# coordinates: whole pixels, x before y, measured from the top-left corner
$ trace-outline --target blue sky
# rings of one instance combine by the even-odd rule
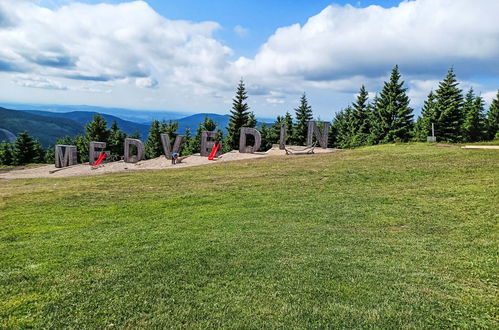
[[[429,91],[435,89],[449,67],[454,67],[463,89],[472,87],[488,101],[494,97],[499,86],[499,20],[495,17],[499,9],[499,0],[483,0],[476,2],[464,0],[366,1],[192,1],[120,1],[20,0],[16,1],[0,1],[0,65],[0,102],[78,104],[144,109],[228,113],[237,81],[243,76],[248,89],[251,109],[259,116],[272,117],[294,109],[302,92],[306,92],[316,115],[326,120],[352,102],[362,83],[366,86],[372,96],[380,90],[392,67],[398,63],[416,114]]]
[[[297,23],[304,24],[308,18],[318,13],[333,2],[321,0],[308,1],[304,0],[258,1],[246,1],[242,0],[226,1],[194,1],[190,0],[182,1],[168,1],[154,0],[148,2],[153,8],[166,17],[173,19],[182,19],[196,21],[208,21],[212,20],[221,23],[222,29],[216,34],[234,49],[238,56],[254,56],[258,49],[277,28]],[[363,7],[373,4],[388,7],[397,5],[400,1],[335,1],[334,3],[343,5],[348,4],[358,7]],[[238,26],[248,30],[240,36],[233,30]]]

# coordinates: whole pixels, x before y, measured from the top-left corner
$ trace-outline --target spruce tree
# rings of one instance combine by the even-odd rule
[[[78,154],[78,162],[83,163],[88,162],[89,152],[89,141],[86,137],[82,135],[78,135],[75,139],[74,143],[77,148]]]
[[[52,146],[51,146],[46,149],[44,159],[45,159],[45,163],[49,164],[53,164],[55,161],[55,148]]]
[[[445,79],[439,83],[439,87],[435,92],[437,102],[436,111],[436,119],[435,128],[437,139],[441,141],[457,142],[462,139],[461,129],[463,121],[462,105],[463,101],[462,92],[458,87],[459,84],[456,78],[453,68],[450,68]]]
[[[14,161],[13,148],[11,143],[3,142],[1,143],[0,144],[0,165],[12,165]]]
[[[237,150],[239,146],[240,128],[246,126],[250,118],[249,106],[246,102],[247,94],[243,80],[241,79],[237,88],[236,94],[233,100],[231,113],[230,117],[229,126],[227,129],[227,139],[223,146],[228,149]]]
[[[169,120],[167,124],[165,121],[162,122],[160,130],[162,134],[168,134],[170,140],[173,144],[173,142],[176,138],[178,134],[177,129],[178,131],[179,124],[178,122],[174,122],[171,120]]]
[[[436,99],[432,90],[425,101],[421,112],[421,116],[417,119],[414,130],[414,141],[425,142],[427,141],[427,137],[431,135],[431,123],[435,123],[436,119]]]
[[[485,127],[484,102],[481,96],[475,97],[472,87],[466,95],[463,105],[464,119],[462,130],[462,137],[463,141],[470,142],[475,142],[480,141],[484,139],[486,130]]]
[[[184,155],[190,155],[194,153],[193,150],[193,142],[194,140],[191,134],[191,131],[189,127],[187,127],[185,131],[183,142],[182,153]]]
[[[34,139],[26,132],[20,132],[18,136],[14,143],[13,158],[13,163],[16,165],[23,165],[33,163],[35,159],[38,155],[37,156],[37,151]]]
[[[245,127],[249,127],[254,128],[257,126],[257,121],[253,112],[252,111],[249,115],[248,121],[247,122],[245,126]]]
[[[43,148],[40,142],[36,139],[34,141],[34,155],[32,161],[34,163],[45,163],[45,155],[46,151]]]
[[[349,106],[336,114],[333,122],[331,131],[333,135],[333,137],[330,141],[333,147],[344,148],[351,148],[353,139],[354,132],[353,117],[353,107]]]
[[[94,114],[93,120],[86,125],[85,129],[86,133],[86,137],[88,141],[108,142],[110,132],[107,128],[107,124],[103,117],[98,114]]]
[[[149,159],[155,158],[161,156],[163,152],[161,140],[161,136],[160,123],[158,120],[153,120],[149,131],[148,138],[145,144],[145,149],[146,157]]]
[[[359,91],[356,101],[352,105],[352,116],[353,134],[351,144],[353,146],[359,146],[367,144],[368,137],[370,130],[370,117],[368,103],[368,93],[363,84]]]
[[[499,139],[499,89],[496,96],[496,97],[492,102],[490,106],[489,110],[487,114],[487,121],[488,139],[492,140],[493,139]]]
[[[288,139],[289,140],[291,141],[293,137],[293,119],[289,111],[287,111],[284,117],[284,121],[286,125],[286,135]]]
[[[412,110],[409,106],[409,98],[406,93],[407,88],[403,87],[404,82],[400,80],[401,76],[396,64],[391,73],[390,80],[385,83],[375,106],[374,120],[373,124],[377,126],[377,135],[376,140],[382,143],[387,143],[399,141],[406,142],[411,138],[411,134],[413,122]]]
[[[138,130],[135,130],[133,134],[130,137],[130,138],[135,139],[136,139],[140,140],[141,138],[140,134]]]
[[[285,123],[284,122],[284,117],[278,116],[277,116],[276,120],[270,128],[271,131],[269,137],[271,144],[275,144],[279,143],[280,139],[281,124]]]
[[[268,127],[267,127],[266,123],[261,123],[260,129],[259,130],[261,134],[262,141],[261,142],[260,150],[265,151],[266,151],[272,148],[273,141],[272,130],[273,132],[272,126]]]
[[[373,145],[377,143],[378,143],[377,138],[380,135],[378,129],[376,125],[376,105],[378,101],[378,95],[376,94],[373,99],[372,102],[368,103],[367,109],[369,126],[369,131],[367,139],[367,144],[369,145]]]
[[[118,157],[124,154],[124,141],[126,137],[126,134],[120,130],[117,124],[116,120],[115,120],[112,125],[110,131],[108,143],[108,148],[111,153],[112,158],[113,157]]]
[[[294,144],[302,145],[306,144],[308,128],[308,122],[312,120],[313,118],[312,108],[308,103],[305,92],[300,99],[300,106],[294,109],[296,117],[297,122],[294,126],[292,139]]]

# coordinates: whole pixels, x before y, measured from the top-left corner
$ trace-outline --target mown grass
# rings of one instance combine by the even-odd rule
[[[327,155],[301,156],[248,161],[194,168],[77,178],[0,181],[0,327],[81,328],[126,327],[249,328],[368,328],[497,327],[498,265],[498,205],[499,153],[495,150],[466,150],[411,144],[370,147]]]

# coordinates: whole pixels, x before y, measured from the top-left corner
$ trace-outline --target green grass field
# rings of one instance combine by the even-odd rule
[[[428,328],[447,327],[498,328],[499,151],[495,150],[465,150],[416,144],[370,147],[332,154],[256,160],[193,168],[77,178],[0,181],[0,328],[34,327],[39,328],[171,327],[202,328],[228,327],[233,328]]]

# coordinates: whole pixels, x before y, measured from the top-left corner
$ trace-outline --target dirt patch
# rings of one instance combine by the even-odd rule
[[[15,179],[38,178],[55,178],[90,175],[100,175],[110,173],[131,172],[135,171],[167,169],[174,169],[187,167],[208,165],[216,163],[258,158],[262,158],[270,156],[284,156],[286,151],[273,148],[266,152],[246,153],[240,153],[237,151],[232,151],[224,154],[212,161],[208,160],[207,157],[202,157],[198,154],[189,156],[183,159],[181,163],[174,165],[167,159],[163,156],[149,160],[145,160],[135,163],[127,163],[120,161],[107,163],[94,167],[86,163],[58,169],[53,165],[44,165],[37,167],[13,168],[3,169],[0,173],[0,179]],[[316,153],[334,152],[337,149],[329,149],[315,148]]]
[[[488,149],[499,150],[499,146],[489,145],[466,145],[461,148],[466,149]]]
[[[449,144],[445,144],[440,143],[436,144],[437,147],[441,147],[454,148],[460,148],[460,146],[453,145]]]

